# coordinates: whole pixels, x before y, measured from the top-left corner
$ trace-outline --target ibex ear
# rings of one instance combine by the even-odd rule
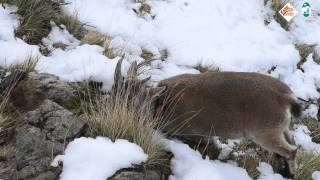
[[[120,79],[120,81],[124,79],[124,78],[121,74],[121,65],[123,61],[124,57],[123,55],[120,60],[118,62],[115,69],[114,80],[115,83],[119,81]]]

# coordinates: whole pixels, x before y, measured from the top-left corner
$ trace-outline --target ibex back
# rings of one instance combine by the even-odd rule
[[[165,86],[166,90],[163,96],[169,97],[175,97],[176,94],[181,94],[179,99],[174,103],[171,118],[173,122],[168,122],[167,129],[174,129],[180,126],[184,126],[178,131],[178,135],[193,135],[206,137],[211,136],[218,136],[228,138],[247,138],[253,141],[269,151],[274,152],[286,158],[289,166],[290,172],[294,173],[296,168],[295,161],[296,148],[293,144],[292,138],[289,131],[289,125],[292,116],[300,116],[301,109],[289,87],[277,79],[273,78],[269,76],[256,73],[236,72],[210,72],[196,75],[190,74],[186,74],[177,76],[161,81],[158,86],[160,87]],[[189,118],[193,111],[194,117]],[[186,123],[186,118],[191,120]]]
[[[154,114],[166,116],[170,118],[160,118],[169,121],[161,124],[166,124],[165,130],[168,131],[178,129],[177,136],[190,136],[205,137],[218,136],[228,138],[245,138],[250,139],[264,148],[285,158],[287,161],[291,175],[295,173],[296,169],[295,157],[297,149],[294,143],[289,130],[289,125],[292,117],[298,117],[301,113],[301,108],[292,92],[288,86],[279,80],[269,76],[256,73],[236,72],[210,72],[202,74],[187,74],[176,76],[163,80],[158,83],[158,87],[151,88],[149,87],[143,88],[144,84],[149,78],[139,81],[135,78],[138,67],[137,63],[133,63],[128,72],[128,76],[127,81],[121,74],[121,64],[122,60],[120,60],[117,65],[115,73],[115,82],[122,82],[125,84],[136,84],[133,92],[138,91],[145,91],[147,95],[154,97],[160,95],[155,101]]]

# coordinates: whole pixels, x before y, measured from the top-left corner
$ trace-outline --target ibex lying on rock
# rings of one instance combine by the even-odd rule
[[[169,122],[166,129],[175,128],[184,125],[177,134],[208,137],[209,136],[218,136],[228,138],[248,138],[266,149],[282,156],[286,159],[289,166],[290,173],[295,173],[296,168],[295,157],[297,149],[293,144],[293,141],[289,131],[289,125],[292,116],[297,117],[301,114],[301,108],[292,92],[288,86],[279,80],[269,76],[256,73],[236,72],[209,72],[202,74],[185,74],[176,76],[160,81],[156,89],[165,89],[160,98],[155,104],[156,113],[166,112],[158,109],[172,108]],[[173,107],[168,107],[162,103],[164,98],[169,99],[179,94],[179,98],[175,100]],[[148,92],[155,92],[155,88],[148,88]],[[118,66],[116,72],[120,77],[119,70],[120,66]],[[191,120],[186,123],[186,118]],[[195,112],[193,115],[189,112]],[[190,115],[194,116],[190,119]]]

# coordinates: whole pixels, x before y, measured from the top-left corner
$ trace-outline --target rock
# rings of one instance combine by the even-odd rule
[[[56,76],[48,74],[42,73],[37,73],[31,72],[33,73],[29,73],[28,77],[23,79],[19,82],[14,90],[11,94],[11,101],[15,107],[19,110],[26,111],[31,111],[38,107],[45,99],[49,99],[61,105],[68,101],[76,96],[76,89],[74,84],[62,81]]]
[[[54,102],[49,100],[44,100],[42,104],[36,109],[25,114],[21,122],[16,129],[16,148],[15,155],[18,179],[56,179],[58,176],[61,170],[56,168],[50,167],[50,163],[57,154],[63,153],[64,148],[67,143],[75,138],[79,137],[85,133],[86,127],[85,123],[77,118],[69,111],[60,106]]]
[[[111,180],[161,180],[163,179],[160,173],[159,173],[155,171],[149,170],[145,172],[127,171],[123,171],[108,179]]]
[[[29,80],[35,81],[36,86],[36,90],[41,91],[46,97],[47,98],[59,104],[61,104],[75,97],[76,91],[76,89],[74,83],[70,83],[68,82],[62,81],[56,76],[50,74],[42,73],[30,73],[29,76]]]

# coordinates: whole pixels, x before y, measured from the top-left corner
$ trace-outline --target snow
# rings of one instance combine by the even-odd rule
[[[143,48],[153,53],[156,60],[151,63],[151,68],[141,76],[152,75],[152,81],[156,82],[169,77],[185,73],[200,73],[192,67],[201,64],[206,66],[213,65],[224,71],[251,71],[265,73],[273,67],[277,68],[270,74],[288,84],[293,91],[295,95],[306,100],[317,100],[320,96],[320,65],[315,63],[311,53],[300,67],[303,69],[297,69],[297,64],[300,59],[299,54],[295,47],[296,43],[316,44],[316,51],[320,53],[320,19],[307,19],[301,15],[302,0],[292,2],[299,12],[290,25],[289,31],[283,30],[278,23],[271,19],[274,13],[270,7],[270,2],[266,7],[261,0],[243,0],[239,1],[227,0],[148,0],[147,2],[151,7],[151,15],[139,17],[132,9],[139,9],[139,4],[131,0],[66,0],[67,5],[62,10],[70,15],[77,14],[81,22],[88,24],[90,30],[96,30],[111,37],[110,48],[118,55],[125,55],[122,71],[127,71],[130,62],[144,60],[140,57]],[[39,57],[39,62],[36,68],[38,72],[50,73],[59,76],[62,80],[71,81],[93,80],[104,82],[104,89],[110,89],[113,83],[114,69],[120,57],[111,59],[103,55],[104,48],[96,45],[83,44],[67,31],[63,25],[61,29],[52,22],[52,30],[48,36],[41,40],[44,45],[53,50],[49,56],[43,56],[39,51],[39,46],[28,44],[14,35],[14,30],[19,26],[19,17],[13,13],[17,8],[5,4],[6,8],[0,7],[0,66],[6,67],[10,65],[23,62],[27,57]],[[113,142],[106,138],[99,137],[95,139],[83,137],[75,140],[68,145],[64,155],[57,156],[52,164],[57,166],[59,161],[63,162],[63,172],[60,179],[105,179],[111,176],[119,169],[130,167],[134,164],[139,164],[147,159],[141,148],[125,140],[118,140]],[[175,141],[167,141],[167,147],[174,155],[171,164],[173,175],[169,176],[171,180],[208,179],[226,180],[231,179],[251,179],[245,170],[232,163],[225,163],[207,158],[203,159],[199,152],[191,149],[186,145]],[[307,127],[303,125],[295,125],[294,136],[295,142],[305,150],[320,154],[320,145],[313,142]],[[260,180],[283,180],[282,176],[274,173],[271,166],[263,162],[259,164]],[[229,140],[227,144],[217,143],[221,150],[219,158],[226,158],[232,150],[235,142]],[[304,115],[316,118],[318,107],[311,105],[304,111]],[[312,9],[320,12],[320,0],[309,0]],[[64,49],[53,49],[54,43],[62,43],[68,46]],[[168,57],[164,61],[160,60],[161,54],[164,50],[168,51]],[[313,179],[320,180],[320,172],[313,172]],[[269,24],[263,23],[266,19],[270,20]]]
[[[312,138],[310,137],[310,133],[311,133],[306,126],[302,125],[295,125],[294,129],[295,129],[293,134],[296,145],[300,146],[305,150],[315,153],[320,154],[320,144],[319,144],[312,142]]]
[[[311,104],[304,112],[303,110],[303,115],[307,117],[311,117],[317,120],[318,120],[317,116],[319,107],[314,104]]]
[[[199,152],[192,149],[187,145],[180,142],[174,141],[167,141],[167,148],[172,152],[174,156],[171,162],[171,167],[173,175],[168,178],[171,180],[213,180],[211,179],[220,180],[229,180],[233,179],[242,180],[250,180],[250,178],[245,170],[241,168],[234,165],[221,162],[217,160],[214,161],[207,158],[203,159],[201,154]]]
[[[34,45],[30,45],[26,43],[22,40],[18,38],[15,37],[14,33],[14,29],[17,28],[18,24],[18,17],[10,13],[15,12],[16,8],[11,6],[6,6],[6,8],[0,7],[0,66],[5,67],[9,66],[13,64],[21,63],[27,59],[29,57],[33,57],[42,56],[39,52],[39,47]]]
[[[287,180],[284,178],[279,174],[274,173],[272,168],[271,165],[268,164],[264,162],[260,162],[258,167],[257,168],[260,173],[260,177],[259,175],[258,180]]]
[[[171,52],[168,61],[173,62],[179,65],[192,66],[196,65],[199,61],[206,65],[215,64],[226,70],[248,71],[265,70],[271,68],[273,64],[288,65],[294,65],[298,60],[298,54],[291,42],[290,38],[280,26],[276,23],[272,22],[267,26],[264,25],[265,9],[262,1],[258,0],[240,1],[235,2],[222,0],[215,1],[207,0],[200,1],[194,0],[160,1],[148,1],[152,8],[152,12],[155,16],[154,20],[140,18],[131,10],[135,5],[132,1],[126,0],[113,1],[109,0],[69,0],[70,5],[66,6],[65,10],[70,13],[78,12],[80,20],[96,27],[100,31],[114,37],[121,36],[129,42],[127,43],[137,44],[141,47],[152,47],[159,50],[166,47]]]
[[[107,138],[100,137],[94,138],[96,139],[90,138],[81,137],[69,143],[65,151],[65,155],[58,155],[51,164],[54,166],[58,166],[59,161],[63,163],[63,170],[60,176],[60,180],[86,180],[90,179],[95,180],[104,180],[111,176],[120,169],[124,168],[128,168],[135,164],[139,164],[147,160],[147,156],[140,147],[135,144],[131,143],[126,140],[119,139],[114,142]]]
[[[79,45],[80,41],[78,40],[66,30],[64,26],[62,24],[62,29],[61,29],[53,23],[52,25],[52,29],[48,36],[44,38],[43,37],[42,43],[50,49],[54,48],[53,47],[53,44],[58,43],[62,43],[66,45],[67,45],[67,49],[72,49]]]
[[[319,17],[313,18],[311,16],[307,18],[303,16],[301,10],[302,6],[305,1],[300,0],[298,1],[294,1],[293,6],[299,11],[299,15],[294,18],[292,22],[293,22],[290,26],[290,31],[295,40],[295,42],[299,43],[314,44],[320,44],[320,37],[316,35],[320,33],[320,19]],[[310,0],[306,1],[311,5],[311,10],[313,10],[317,14],[320,10],[320,1],[316,0]]]
[[[315,99],[320,98],[320,94],[317,90],[318,87],[320,87],[320,65],[314,62],[312,56],[313,55],[309,55],[306,62],[302,65],[304,72],[303,71],[299,69],[295,69],[294,67],[286,67],[288,68],[283,67],[277,68],[272,74],[273,76],[278,78],[290,86],[293,91],[295,95],[306,100],[311,99]]]
[[[58,74],[62,80],[73,81],[80,81],[90,79],[105,82],[104,85],[106,88],[110,88],[113,83],[113,79],[114,71],[117,61],[118,60],[111,60],[102,54],[104,49],[102,47],[95,45],[89,45],[85,44],[85,45],[78,46],[74,49],[69,50],[65,51],[58,49],[52,52],[51,56],[41,58],[37,66],[37,70],[40,72],[44,72],[54,74]]]
[[[320,180],[320,171],[315,171],[312,175],[312,179],[315,180]]]

